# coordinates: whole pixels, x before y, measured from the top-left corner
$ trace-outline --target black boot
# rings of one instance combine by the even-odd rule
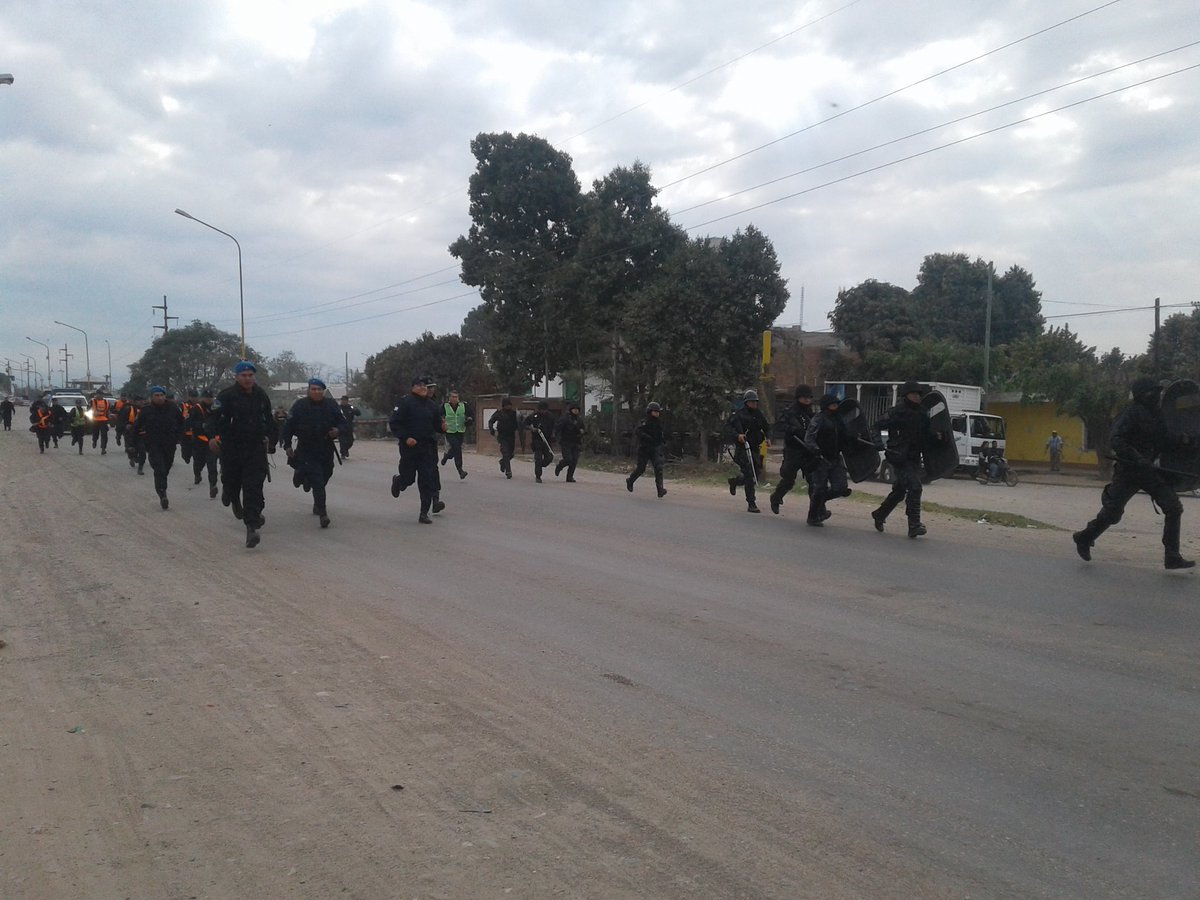
[[[254,548],[260,543],[260,537],[256,528],[251,524],[246,524],[246,537],[245,546],[248,548]]]
[[[925,535],[927,532],[927,528],[921,522],[917,521],[915,523],[910,521],[908,529],[908,538],[916,538]]]
[[[327,528],[330,524],[330,519],[327,514],[326,510],[322,508],[319,513],[319,521],[321,529]]]
[[[1086,561],[1091,561],[1091,555],[1090,550],[1094,542],[1089,536],[1086,531],[1072,533],[1072,539],[1075,544],[1077,553],[1082,560]]]

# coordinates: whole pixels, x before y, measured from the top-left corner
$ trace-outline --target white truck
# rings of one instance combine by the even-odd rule
[[[945,397],[951,416],[952,428],[959,455],[959,471],[965,470],[973,474],[977,470],[979,451],[984,442],[994,442],[1002,454],[1006,445],[1006,423],[1002,417],[981,412],[982,387],[977,386],[935,382],[923,382],[929,389],[938,391]],[[901,399],[897,392],[903,382],[840,381],[825,383],[825,393],[831,393],[843,398],[854,398],[863,410],[867,423],[874,423]],[[886,460],[881,464],[878,477],[889,484],[893,479],[891,467]]]

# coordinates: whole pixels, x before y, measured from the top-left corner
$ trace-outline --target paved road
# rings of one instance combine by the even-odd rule
[[[488,897],[518,871],[517,896],[926,896],[1183,897],[1200,895],[1200,686],[1195,655],[1200,623],[1196,576],[1162,571],[1154,513],[1138,505],[1084,565],[1062,532],[1011,530],[933,514],[926,540],[874,532],[862,503],[843,503],[825,529],[806,528],[799,497],[781,515],[748,516],[742,503],[714,489],[677,486],[660,502],[647,481],[630,497],[617,475],[581,472],[579,484],[534,484],[526,464],[507,482],[490,459],[467,457],[471,476],[461,483],[445,468],[447,509],[431,527],[416,524],[416,496],[387,497],[394,447],[362,442],[331,484],[332,529],[319,531],[301,492],[272,484],[262,547],[244,552],[236,522],[204,496],[175,487],[170,512],[159,512],[151,487],[97,456],[9,466],[4,501],[11,505],[46,478],[87,505],[98,473],[113,471],[112,510],[152,555],[156,528],[186,578],[205,571],[179,550],[253,582],[281,611],[245,596],[246,618],[216,616],[209,636],[234,648],[220,665],[252,673],[255,646],[291,645],[298,654],[270,661],[282,673],[291,664],[298,697],[327,684],[347,640],[386,648],[412,665],[375,683],[355,670],[355,705],[414,702],[408,693],[456,709],[456,725],[427,745],[423,771],[444,790],[488,806],[492,832],[472,821],[427,839],[429,855],[406,861],[401,881],[413,896],[461,896],[466,883],[443,868],[453,856]],[[930,501],[972,507],[1021,501],[1026,516],[1069,527],[1092,513],[1099,491],[1025,485],[1012,490],[953,480],[929,489]],[[386,831],[403,819],[315,779],[306,786],[335,829]],[[371,741],[360,732],[309,731],[299,702],[275,727],[340,747]],[[237,787],[285,819],[302,805],[282,787],[257,778]],[[396,874],[371,858],[360,860],[359,895],[374,896]],[[428,713],[406,706],[414,721],[388,737],[399,744],[430,732]],[[336,855],[299,893],[335,886]],[[31,636],[16,627],[3,659],[14,668]],[[143,885],[162,867],[196,867],[178,856],[145,864]],[[241,852],[266,852],[260,829],[246,828]],[[306,653],[321,659],[323,682],[296,660]],[[203,846],[217,816],[188,832]],[[215,750],[233,754],[240,739],[231,734]],[[179,714],[181,734],[201,725]]]

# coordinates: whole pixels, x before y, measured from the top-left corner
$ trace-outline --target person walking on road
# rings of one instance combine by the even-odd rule
[[[221,457],[222,504],[232,507],[232,513],[246,525],[246,548],[256,547],[261,539],[259,530],[265,524],[263,486],[269,472],[268,455],[276,452],[277,428],[269,396],[256,382],[256,365],[244,359],[234,366],[235,384],[221,391],[214,402],[215,413],[211,420],[209,449]]]
[[[290,465],[294,468],[293,485],[313,494],[313,514],[319,516],[320,528],[326,528],[330,525],[326,504],[326,486],[333,474],[336,449],[335,441],[343,434],[346,423],[338,404],[325,395],[326,385],[321,379],[313,378],[308,381],[308,397],[298,400],[294,403],[282,428],[280,438]],[[297,448],[292,451],[292,437],[296,438]]]
[[[626,480],[627,490],[632,493],[634,484],[644,473],[648,464],[653,466],[657,495],[660,499],[666,495],[663,479],[665,456],[665,439],[661,419],[662,406],[656,402],[650,402],[646,408],[645,417],[634,431],[637,441],[637,466]]]
[[[1103,489],[1100,512],[1082,530],[1072,534],[1078,555],[1085,561],[1090,561],[1092,548],[1100,535],[1122,519],[1126,504],[1140,491],[1145,491],[1165,516],[1161,541],[1164,547],[1164,566],[1168,569],[1188,569],[1195,565],[1194,561],[1183,558],[1180,551],[1182,504],[1164,472],[1155,465],[1156,457],[1177,442],[1186,444],[1187,438],[1172,438],[1160,409],[1161,387],[1154,378],[1143,377],[1134,381],[1131,387],[1131,401],[1113,424],[1110,440],[1115,459],[1112,481]]]
[[[923,391],[919,383],[910,381],[902,384],[899,390],[902,399],[885,417],[874,423],[873,427],[878,447],[883,448],[881,432],[887,432],[885,455],[894,472],[893,487],[878,508],[871,513],[875,529],[883,533],[886,519],[903,499],[908,523],[908,537],[916,538],[927,533],[927,528],[921,521],[921,508],[922,484],[921,477],[922,453],[932,440],[930,421],[921,404]]]
[[[43,399],[39,398],[30,406],[30,421],[32,425],[31,429],[37,437],[39,453],[43,453],[50,446],[53,430],[53,414],[49,403]]]
[[[1050,438],[1046,441],[1046,449],[1049,455],[1051,472],[1056,472],[1060,471],[1061,461],[1064,442],[1062,438],[1055,429],[1051,434]]]
[[[530,435],[531,447],[534,459],[534,470],[536,483],[542,483],[542,472],[553,460],[553,453],[550,446],[550,438],[553,432],[554,421],[549,409],[548,401],[543,400],[538,402],[537,410],[526,418],[525,423]]]
[[[499,463],[500,469],[507,479],[512,479],[511,461],[514,455],[516,438],[519,427],[519,421],[511,399],[506,397],[502,400],[500,409],[495,411],[489,419],[488,426],[489,433],[498,439],[500,450],[500,458]]]
[[[101,455],[105,455],[108,442],[109,420],[112,412],[109,402],[100,390],[96,390],[90,402],[90,410],[92,414],[92,450],[96,449],[98,442],[101,450]]]
[[[10,397],[5,397],[3,401],[0,401],[0,420],[2,420],[4,431],[11,431],[12,418],[15,410],[15,406]]]
[[[444,421],[438,408],[428,400],[428,388],[425,378],[413,378],[409,393],[394,408],[389,419],[389,430],[398,439],[400,458],[397,474],[392,477],[391,490],[392,496],[398,498],[400,493],[416,482],[420,498],[420,510],[418,520],[421,524],[432,524],[430,512],[440,512],[445,506],[436,497],[437,485],[438,453],[437,436],[444,427]]]
[[[815,413],[813,406],[813,388],[806,384],[800,384],[795,391],[795,403],[780,417],[779,424],[784,434],[783,460],[780,470],[780,479],[769,499],[771,511],[778,516],[784,497],[794,488],[798,472],[802,474],[809,486],[810,498],[812,493],[811,474],[817,462],[804,443],[809,424]]]
[[[445,466],[448,461],[453,460],[460,479],[465,479],[468,473],[464,470],[462,450],[467,428],[474,421],[466,404],[460,400],[459,391],[453,390],[449,393],[447,401],[443,406],[442,413],[446,423],[446,450],[441,459],[441,465]]]
[[[143,446],[154,476],[154,485],[162,509],[168,509],[169,503],[167,495],[168,477],[174,461],[176,448],[182,438],[184,427],[182,412],[177,405],[167,400],[165,388],[155,385],[151,390],[150,402],[139,415],[135,426],[137,435]]]
[[[740,475],[728,479],[730,494],[736,496],[738,486],[744,486],[748,512],[757,514],[761,511],[756,504],[757,468],[754,458],[763,442],[767,440],[770,425],[759,409],[759,399],[756,391],[748,390],[743,395],[741,408],[734,411],[727,423],[727,429],[735,440],[733,460],[740,470]]]
[[[585,426],[580,414],[580,405],[576,400],[568,403],[567,415],[560,417],[555,426],[555,436],[560,449],[561,458],[555,467],[555,477],[559,476],[563,469],[567,470],[566,482],[575,483],[574,475],[580,456]]]
[[[355,441],[354,426],[354,419],[361,415],[361,411],[350,404],[348,395],[343,395],[339,404],[339,408],[348,426],[343,430],[339,439],[341,456],[344,462],[350,460],[350,451]]]
[[[84,445],[84,437],[87,429],[88,421],[82,400],[76,400],[71,413],[70,426],[72,438],[72,446],[78,446],[78,454],[83,455]]]
[[[206,388],[201,394],[198,402],[192,405],[189,411],[189,420],[193,437],[192,466],[195,485],[201,485],[203,475],[207,471],[210,500],[217,497],[218,488],[217,455],[209,449],[210,437],[208,433],[209,421],[214,414],[213,403],[213,392]]]
[[[124,446],[127,459],[131,468],[136,467],[138,475],[144,474],[144,466],[146,458],[145,450],[135,431],[136,420],[145,404],[145,399],[140,394],[136,396],[121,409],[121,429],[124,436]]]
[[[848,439],[844,424],[837,414],[841,400],[836,394],[825,394],[820,401],[820,412],[812,418],[805,439],[805,445],[816,461],[809,484],[810,490],[810,504],[806,524],[820,528],[831,515],[826,506],[827,502],[832,499],[850,496],[847,472],[841,455]]]

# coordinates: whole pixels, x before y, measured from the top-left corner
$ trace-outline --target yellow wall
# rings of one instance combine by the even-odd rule
[[[1073,467],[1080,466],[1096,467],[1099,461],[1094,450],[1082,450],[1084,427],[1081,419],[1057,414],[1056,405],[1049,403],[1022,404],[1018,402],[987,403],[987,413],[1003,416],[1007,423],[1006,446],[1007,458],[1014,463],[1049,463],[1049,456],[1045,446],[1052,430],[1057,430],[1064,441],[1062,460],[1064,465]]]

